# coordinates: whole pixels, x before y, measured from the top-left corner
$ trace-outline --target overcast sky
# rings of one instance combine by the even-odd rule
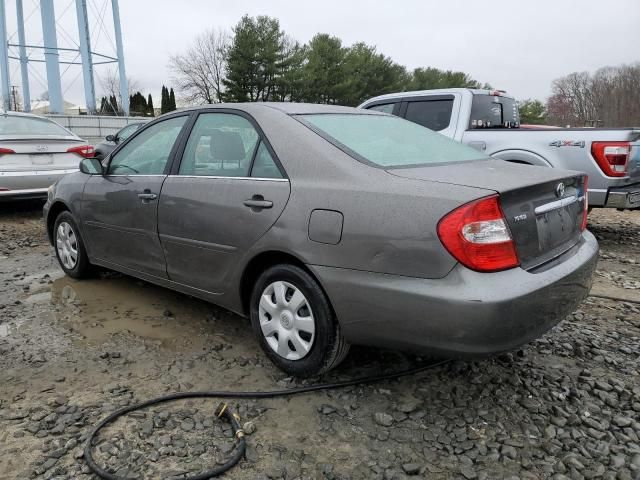
[[[212,27],[231,29],[243,14],[276,16],[287,34],[304,43],[316,33],[323,32],[340,37],[346,46],[361,40],[409,68],[430,66],[467,72],[475,79],[506,90],[518,98],[547,98],[552,80],[574,71],[594,71],[600,67],[640,61],[640,0],[498,0],[474,1],[452,0],[397,0],[393,1],[335,0],[306,1],[296,0],[120,0],[120,6],[127,74],[137,81],[144,94],[152,93],[158,106],[161,84],[171,85],[171,75],[167,66],[169,56],[184,51],[198,33]],[[64,32],[58,34],[59,46],[73,46],[78,37],[74,0],[54,0],[59,23]],[[79,67],[71,67],[62,79],[66,99],[85,104]],[[41,43],[40,14],[34,1],[25,0],[25,16],[34,11],[27,23],[27,43]],[[96,24],[97,12],[105,8],[108,35],[113,36],[109,0],[88,0],[91,26]],[[94,50],[110,54],[114,52],[111,38],[94,26]],[[32,79],[32,97],[36,98],[45,89],[35,76],[44,77],[44,68],[34,65]],[[9,35],[16,31],[14,0],[6,0]],[[13,60],[11,68],[11,84],[20,85],[18,64]],[[109,67],[97,66],[95,72],[99,75]]]

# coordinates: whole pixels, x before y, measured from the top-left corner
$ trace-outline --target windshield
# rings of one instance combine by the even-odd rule
[[[0,135],[15,135],[56,136],[72,136],[73,134],[54,122],[43,118],[31,117],[26,117],[10,115],[0,115]]]
[[[486,159],[487,157],[478,151],[454,141],[440,134],[409,121],[392,116],[384,115],[334,114],[311,114],[296,117],[322,136],[357,159],[379,167],[393,167],[418,166],[441,163],[458,162]]]
[[[470,129],[501,128],[518,128],[520,123],[518,107],[516,101],[512,98],[494,95],[480,94],[473,94],[471,114],[469,126]]]

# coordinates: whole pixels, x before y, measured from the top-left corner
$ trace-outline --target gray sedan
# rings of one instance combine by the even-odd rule
[[[94,153],[93,147],[71,132],[58,124],[46,118],[31,114],[12,112],[0,113],[0,201],[33,198],[45,198],[49,186],[66,174],[78,171],[78,163],[81,158],[93,157]]]
[[[105,267],[208,300],[249,318],[261,346],[276,366],[295,376],[316,375],[337,366],[353,343],[429,352],[442,355],[481,355],[513,349],[543,334],[574,309],[588,294],[599,248],[593,235],[586,230],[586,176],[577,172],[517,165],[494,160],[418,125],[384,113],[329,106],[263,103],[210,106],[169,113],[142,127],[101,163],[94,159],[82,160],[79,173],[66,176],[51,189],[44,211],[48,232],[62,269],[75,279],[89,275],[93,266]]]

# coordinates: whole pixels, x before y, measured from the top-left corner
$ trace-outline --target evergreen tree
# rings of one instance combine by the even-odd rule
[[[228,51],[227,62],[227,78],[222,81],[226,89],[226,99],[230,101],[267,101],[276,97],[277,85],[282,63],[286,56],[286,50],[285,37],[277,19],[266,16],[250,17],[245,14],[234,29],[234,38]]]
[[[169,111],[173,111],[177,109],[176,104],[175,96],[173,88],[170,89],[168,107],[169,107]]]
[[[169,100],[169,96],[167,88],[163,85],[162,87],[161,98],[161,114],[167,113],[169,111],[168,106]]]
[[[147,102],[147,111],[150,116],[155,116],[152,96],[149,92]]]

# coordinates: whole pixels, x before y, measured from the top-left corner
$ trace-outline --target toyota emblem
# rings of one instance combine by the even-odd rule
[[[558,198],[562,198],[564,196],[565,192],[565,186],[562,182],[558,184],[557,185],[555,189],[555,193]]]

